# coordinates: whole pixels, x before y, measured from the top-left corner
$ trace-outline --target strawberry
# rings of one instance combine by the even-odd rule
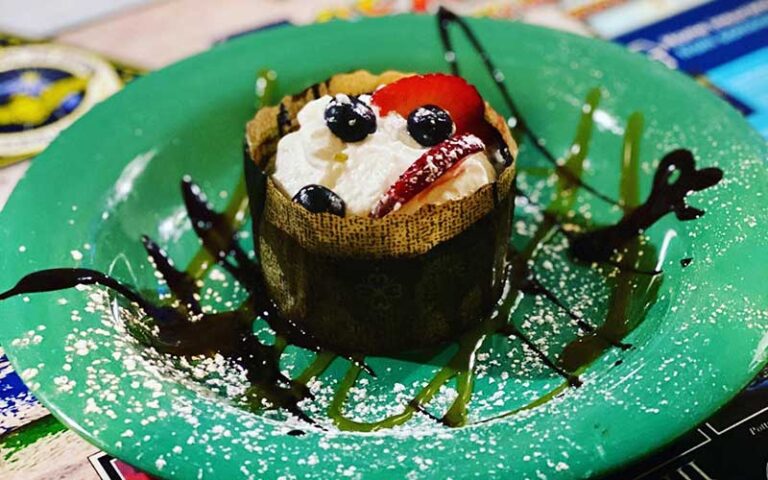
[[[374,218],[380,218],[399,208],[421,192],[428,188],[453,167],[457,165],[469,155],[485,150],[485,145],[477,136],[467,133],[456,137],[452,137],[433,147],[412,163],[398,179],[382,196],[372,210],[370,216]]]
[[[389,84],[374,92],[371,102],[379,107],[381,117],[392,111],[399,113],[402,117],[407,118],[415,109],[427,105],[436,105],[447,111],[450,115],[456,127],[455,135],[460,135],[467,132],[486,138],[490,127],[484,119],[485,106],[482,98],[476,88],[468,83],[462,78],[457,76],[439,73],[409,76]]]

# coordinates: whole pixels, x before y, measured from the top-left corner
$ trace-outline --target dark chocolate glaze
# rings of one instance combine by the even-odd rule
[[[195,297],[198,293],[199,289],[196,285],[196,280],[186,272],[183,272],[176,269],[172,261],[168,256],[166,251],[161,248],[151,239],[146,234],[141,237],[142,243],[157,271],[161,273],[170,290],[181,302],[184,307],[188,309],[191,314],[197,315],[202,314],[201,306]]]
[[[615,347],[626,350],[632,347],[620,341],[602,336],[600,332],[593,326],[586,322],[581,316],[576,313],[561,301],[557,295],[543,285],[536,277],[531,276],[525,280],[521,288],[522,292],[537,295],[541,295],[564,312],[574,321],[580,329],[587,333],[594,334]]]
[[[240,282],[244,285],[252,285],[255,274],[248,256],[242,249],[236,239],[236,233],[225,217],[220,213],[214,211],[200,187],[187,176],[182,179],[181,186],[182,197],[194,231],[200,239],[204,248],[230,273]]]
[[[130,287],[107,275],[88,269],[61,268],[35,272],[24,277],[12,289],[0,294],[0,301],[19,295],[60,290],[82,285],[100,285],[115,291],[128,301],[140,307],[151,318],[159,333],[150,335],[149,329],[142,325],[129,325],[129,331],[145,343],[162,353],[180,356],[210,355],[218,353],[240,364],[246,371],[246,377],[260,397],[277,407],[283,408],[304,420],[314,423],[296,404],[310,394],[304,385],[297,385],[280,373],[277,354],[274,346],[267,346],[258,341],[251,331],[254,314],[247,306],[235,311],[203,315],[193,323],[185,310],[165,305],[157,305],[143,297]],[[156,263],[158,270],[167,279],[173,276],[174,269],[167,263]],[[186,287],[176,293],[169,281],[169,287],[176,296],[185,293]]]
[[[498,149],[499,147],[499,152],[501,156],[504,161],[504,166],[507,167],[514,163],[514,158],[510,152],[508,144],[506,143],[498,132],[496,132],[497,141]]]
[[[316,99],[320,98],[322,96],[320,90],[319,84],[313,84],[311,88],[312,94],[313,92],[313,97]]]
[[[505,336],[511,336],[518,339],[539,357],[543,364],[565,379],[566,379],[570,386],[576,387],[581,386],[582,382],[579,377],[565,370],[552,360],[516,326],[511,323],[503,325],[495,332]]]
[[[136,304],[157,321],[159,326],[175,324],[184,320],[183,316],[173,308],[158,306],[144,298],[132,289],[109,276],[94,270],[82,268],[55,268],[31,273],[25,276],[12,288],[0,294],[0,301],[19,295],[55,291],[73,288],[79,285],[101,285],[117,292],[130,302]]]
[[[690,221],[702,216],[704,211],[686,204],[686,198],[690,193],[703,190],[715,185],[723,178],[723,171],[715,167],[697,169],[692,152],[680,148],[664,156],[656,170],[651,191],[647,199],[643,204],[627,213],[617,224],[587,232],[578,236],[572,243],[571,251],[577,258],[587,261],[601,261],[609,259],[613,253],[617,251],[667,214],[673,212],[680,221]],[[677,173],[677,179],[671,178]]]
[[[287,133],[287,131],[290,127],[291,121],[290,115],[286,108],[284,103],[280,103],[279,108],[279,112],[277,118],[277,126],[280,137]]]
[[[444,7],[439,7],[437,14],[438,27],[440,37],[444,50],[444,57],[454,75],[459,75],[458,58],[453,48],[448,29],[453,23],[459,27],[469,41],[474,51],[482,60],[487,71],[493,80],[510,114],[508,122],[518,140],[526,136],[531,139],[530,145],[542,154],[547,161],[552,164],[559,174],[567,178],[606,203],[619,206],[618,202],[583,181],[569,170],[561,166],[558,162],[556,156],[543,145],[542,137],[536,134],[524,119],[504,82],[505,75],[497,68],[473,31],[464,19]]]

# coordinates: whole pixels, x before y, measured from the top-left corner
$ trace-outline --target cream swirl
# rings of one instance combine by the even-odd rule
[[[273,175],[273,179],[286,195],[292,197],[305,185],[316,184],[329,188],[345,201],[347,214],[356,215],[367,215],[386,191],[410,165],[429,149],[418,144],[408,133],[406,119],[393,111],[381,118],[376,105],[371,106],[377,117],[377,127],[375,132],[359,142],[347,143],[335,136],[325,124],[324,112],[332,97],[326,95],[310,102],[301,109],[297,117],[300,129],[286,135],[278,143]],[[486,152],[479,152],[468,156],[433,185],[403,206],[397,213],[412,213],[425,204],[438,204],[468,196],[483,186],[496,180],[496,172]],[[370,96],[360,96],[361,100],[370,105]]]

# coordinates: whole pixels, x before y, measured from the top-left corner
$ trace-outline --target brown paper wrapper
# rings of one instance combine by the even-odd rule
[[[269,179],[260,183],[265,191],[248,191],[252,198],[263,199],[263,208],[253,221],[267,291],[283,315],[313,336],[321,347],[342,353],[383,354],[426,347],[449,340],[482,320],[489,313],[500,294],[511,219],[514,162],[502,171],[495,182],[462,199],[438,205],[427,205],[410,214],[392,213],[380,219],[358,216],[340,217],[326,213],[314,214],[294,203]],[[399,72],[386,72],[380,75],[358,71],[335,76],[300,93],[283,99],[280,106],[261,109],[247,125],[248,152],[259,170],[269,173],[279,138],[297,128],[296,114],[307,102],[326,94],[363,94],[407,75]],[[500,134],[512,156],[516,156],[517,148],[503,119],[486,103],[486,119]]]

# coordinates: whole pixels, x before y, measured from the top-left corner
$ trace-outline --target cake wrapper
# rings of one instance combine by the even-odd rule
[[[284,98],[280,105],[259,110],[246,129],[247,151],[252,162],[246,161],[246,175],[251,198],[254,232],[267,291],[282,314],[316,339],[319,347],[350,354],[384,354],[427,347],[449,340],[479,322],[490,313],[503,288],[503,272],[511,221],[514,162],[502,171],[495,182],[464,198],[437,205],[426,205],[410,214],[391,213],[380,219],[358,216],[341,217],[326,213],[311,213],[287,197],[269,177],[278,141],[284,135],[297,129],[296,115],[306,103],[323,95],[371,93],[379,86],[409,75],[401,72],[386,72],[380,75],[359,71],[337,75],[298,94]],[[518,150],[503,119],[486,103],[485,118],[499,133],[514,159]]]

